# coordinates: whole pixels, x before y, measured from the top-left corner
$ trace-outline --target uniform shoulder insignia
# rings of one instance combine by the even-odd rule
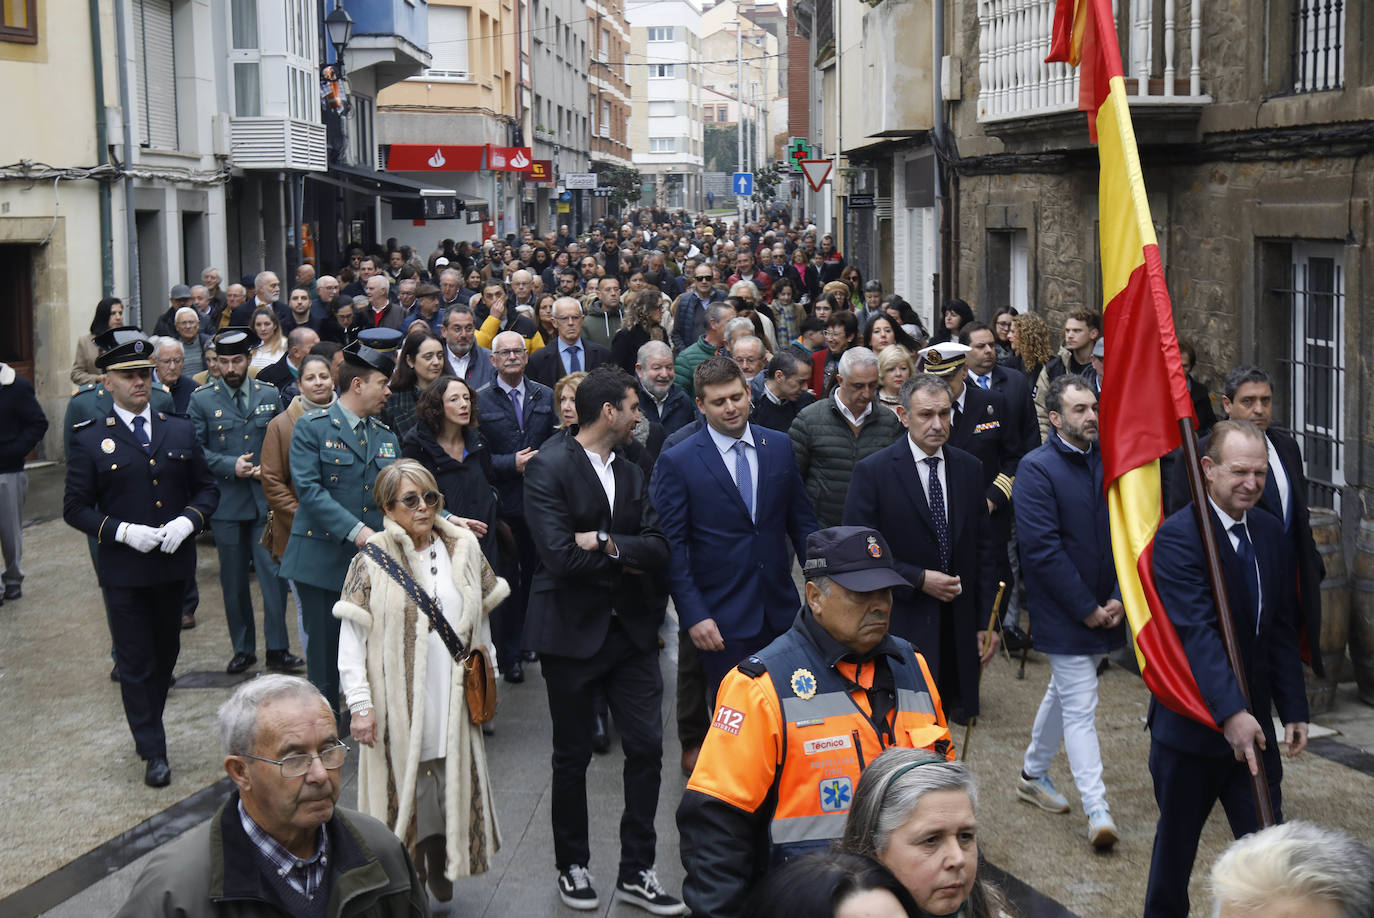
[[[93,382],[78,386],[72,394],[75,395],[90,391],[96,388],[98,384]]]
[[[170,388],[164,383],[159,386],[162,391],[168,394],[172,394]]]
[[[75,431],[83,429],[94,424],[96,419],[85,419],[73,425],[72,429]]]
[[[114,427],[116,423],[115,417],[111,416],[107,416],[105,420],[107,427]]]
[[[167,420],[167,413],[159,411],[158,414],[158,418],[161,420]]]
[[[328,412],[327,409],[321,408],[308,409],[305,414],[302,415],[302,420],[316,420],[328,416]]]
[[[198,392],[203,391],[214,388],[214,384],[208,382],[198,386],[193,392]]]
[[[766,674],[767,670],[766,664],[759,658],[752,655],[738,664],[736,668],[742,673],[752,678],[758,678]]]
[[[391,427],[374,417],[373,417],[368,420],[376,427],[389,432],[393,432]]]

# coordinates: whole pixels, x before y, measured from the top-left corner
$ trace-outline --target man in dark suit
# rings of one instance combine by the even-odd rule
[[[71,434],[63,512],[66,522],[98,540],[97,575],[106,598],[125,713],[140,757],[146,761],[144,781],[150,786],[162,787],[171,783],[162,715],[179,648],[183,603],[196,567],[194,533],[204,529],[218,502],[218,489],[190,421],[149,408],[153,367],[151,342],[137,332],[96,358],[114,403],[108,416],[79,423]]]
[[[707,678],[707,698],[712,707],[719,682],[736,663],[769,643],[789,627],[800,604],[791,575],[793,556],[804,557],[807,536],[819,528],[785,434],[749,424],[749,390],[742,371],[730,358],[710,357],[693,371],[697,405],[707,423],[697,434],[660,456],[651,482],[651,497],[673,549],[668,579],[682,629],[700,653]]]
[[[1258,506],[1281,521],[1296,571],[1299,609],[1298,625],[1305,631],[1309,648],[1315,649],[1321,630],[1321,583],[1325,576],[1325,567],[1311,532],[1307,482],[1300,448],[1292,436],[1272,426],[1273,396],[1272,380],[1268,372],[1256,366],[1239,365],[1226,375],[1222,405],[1229,419],[1250,421],[1264,432],[1268,462],[1265,482]],[[1186,466],[1181,461],[1174,463],[1166,490],[1166,513],[1172,513],[1191,503]],[[1320,653],[1312,652],[1308,661],[1317,675],[1326,676]],[[1198,450],[1204,454],[1209,448],[1209,438],[1199,439]]]
[[[960,333],[960,342],[968,347],[966,383],[976,388],[1001,394],[1005,402],[1006,430],[1003,435],[1021,457],[1040,446],[1041,439],[1035,404],[1030,393],[1030,384],[1024,373],[998,364],[995,333],[991,328],[979,321],[965,324]],[[1019,627],[1021,610],[1026,604],[1026,591],[1021,575],[1013,514],[1009,506],[1003,514],[994,513],[994,529],[1005,522],[1007,530],[1007,563],[1002,572],[1008,585],[1003,623],[1003,634],[1010,650],[1019,650],[1028,638]]]
[[[954,395],[952,424],[948,443],[975,456],[982,464],[986,503],[990,516],[990,532],[995,560],[994,581],[1001,580],[1012,586],[1013,579],[1009,555],[1013,519],[1011,496],[1017,463],[1032,442],[1018,424],[1012,421],[1005,398],[998,392],[969,384],[967,358],[972,348],[956,342],[946,342],[920,351],[925,373],[944,377]]]
[[[812,369],[810,361],[793,348],[781,346],[761,373],[750,382],[751,402],[751,420],[758,426],[780,431],[788,430],[799,411],[816,401],[816,397],[807,391]]]
[[[252,327],[252,314],[258,307],[265,306],[272,307],[283,324],[291,317],[287,304],[279,300],[281,285],[277,275],[270,271],[263,271],[254,276],[254,288],[253,295],[237,306],[231,312],[228,325],[235,327]]]
[[[1282,822],[1281,765],[1270,709],[1278,708],[1291,758],[1307,746],[1308,709],[1294,623],[1296,597],[1290,548],[1281,521],[1258,507],[1267,479],[1267,443],[1261,428],[1248,421],[1224,421],[1215,426],[1203,464],[1210,514],[1249,695],[1249,705],[1224,652],[1195,510],[1190,506],[1167,518],[1154,538],[1152,567],[1159,598],[1175,630],[1213,723],[1206,726],[1172,711],[1152,698],[1148,718],[1151,734],[1150,768],[1159,812],[1145,905],[1146,918],[1189,914],[1188,884],[1200,835],[1213,805],[1220,800],[1236,837],[1260,828],[1249,782],[1258,756],[1263,758],[1275,819]]]
[[[686,913],[679,902],[663,891],[654,871],[656,840],[654,821],[660,785],[662,745],[662,683],[656,637],[666,608],[656,578],[668,564],[669,546],[648,496],[643,471],[621,453],[639,419],[635,380],[613,364],[593,370],[576,389],[579,431],[541,451],[525,468],[524,508],[540,561],[527,612],[526,645],[541,655],[553,730],[552,822],[560,899],[573,909],[597,909],[599,901],[587,870],[590,860],[585,773],[592,754],[593,694],[602,689],[623,740],[625,809],[621,819],[621,851],[616,896],[662,915]],[[516,333],[502,333],[495,344],[498,355],[521,345]]]
[[[585,316],[580,303],[572,297],[559,297],[553,305],[553,319],[558,335],[554,342],[546,342],[545,346],[530,356],[527,372],[528,378],[551,388],[560,378],[571,373],[587,371],[612,361],[612,353],[608,348],[584,338],[582,332]]]
[[[512,594],[495,612],[493,630],[500,670],[508,683],[524,682],[521,639],[529,592],[538,558],[525,511],[524,478],[529,462],[553,433],[556,415],[551,389],[525,377],[528,355],[524,348],[525,340],[517,331],[499,333],[494,339],[490,360],[496,373],[492,381],[477,390],[483,433],[491,449],[494,482],[498,494],[501,518],[510,528],[516,544],[516,557],[503,560],[501,573],[512,586]]]
[[[447,372],[468,382],[475,391],[492,382],[495,378],[496,372],[491,359],[491,351],[476,344],[475,338],[477,326],[472,310],[464,304],[456,304],[445,315],[442,333],[446,346],[445,355]]]
[[[998,636],[985,634],[994,596],[994,559],[982,469],[976,457],[949,445],[953,396],[944,378],[919,373],[903,385],[898,413],[909,435],[859,462],[854,468],[843,513],[844,524],[869,526],[882,532],[895,554],[894,567],[914,588],[894,590],[890,632],[911,641],[925,655],[952,721],[978,715],[978,668],[994,654]]]

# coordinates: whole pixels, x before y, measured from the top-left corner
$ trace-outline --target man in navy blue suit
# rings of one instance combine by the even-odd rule
[[[1191,505],[1167,518],[1155,537],[1152,566],[1157,590],[1217,729],[1177,714],[1152,699],[1148,719],[1152,736],[1149,762],[1159,813],[1145,906],[1146,917],[1188,915],[1188,884],[1201,831],[1215,802],[1220,800],[1236,837],[1259,829],[1249,778],[1262,755],[1275,818],[1282,822],[1280,783],[1282,772],[1270,707],[1277,707],[1291,757],[1306,747],[1308,710],[1295,629],[1297,601],[1290,546],[1280,520],[1258,507],[1266,482],[1267,448],[1262,430],[1249,421],[1225,421],[1214,427],[1203,462],[1209,505],[1251,703],[1249,707],[1224,653],[1194,509]]]
[[[881,532],[893,551],[895,569],[914,587],[894,589],[890,632],[913,643],[928,662],[951,720],[962,722],[978,713],[978,671],[996,651],[998,636],[985,634],[995,595],[994,580],[995,560],[982,463],[972,454],[948,445],[952,423],[953,392],[942,377],[920,373],[903,384],[898,414],[909,435],[855,465],[844,508],[843,524],[869,526]]]
[[[650,496],[673,551],[667,579],[684,635],[700,652],[707,679],[707,700],[713,705],[718,684],[737,662],[763,647],[789,628],[801,604],[791,574],[793,555],[804,557],[807,537],[819,528],[786,435],[749,424],[750,388],[738,364],[726,357],[709,357],[695,368],[693,379],[698,408],[707,423],[699,431],[660,456],[651,481]]]

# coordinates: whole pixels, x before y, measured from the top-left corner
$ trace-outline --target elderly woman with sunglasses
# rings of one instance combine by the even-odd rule
[[[372,493],[385,514],[383,531],[375,534],[351,564],[334,615],[342,620],[338,663],[341,686],[351,713],[351,733],[361,744],[358,809],[384,821],[409,847],[417,872],[440,902],[450,899],[454,879],[487,871],[500,843],[481,728],[470,719],[464,692],[464,666],[456,662],[430,615],[442,616],[464,650],[474,646],[490,650],[489,614],[511,591],[483,557],[477,537],[455,519],[441,518],[443,500],[431,473],[415,460],[401,459],[381,470]],[[412,598],[415,590],[424,596],[421,603]]]

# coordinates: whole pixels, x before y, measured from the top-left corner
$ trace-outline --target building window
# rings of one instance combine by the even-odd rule
[[[130,39],[137,52],[139,71],[137,75],[137,118],[140,146],[161,149],[176,149],[178,145],[178,129],[175,55],[172,6],[171,0],[138,0],[133,7],[133,33]]]
[[[38,17],[37,0],[0,0],[0,41],[31,44],[37,42],[38,30],[37,23]]]
[[[1292,0],[1292,68],[1295,93],[1340,89],[1343,84],[1345,47],[1342,39],[1345,25],[1345,3],[1341,0]]]
[[[466,80],[470,79],[468,48],[468,8],[428,4],[429,49],[431,56],[431,66],[423,75],[427,79]]]
[[[648,116],[653,117],[672,116],[678,114],[678,103],[671,101],[650,101],[648,105]]]
[[[611,40],[609,29],[601,29],[599,42],[597,59],[602,63],[608,63]]]
[[[675,64],[660,64],[651,64],[649,67],[651,78],[673,78],[675,75]]]
[[[650,138],[650,153],[672,153],[676,152],[676,138],[668,137],[661,137],[657,138]]]
[[[648,41],[653,42],[669,42],[674,40],[674,31],[673,27],[648,27]]]
[[[1333,508],[1345,482],[1342,431],[1345,383],[1343,341],[1345,298],[1342,247],[1331,245],[1296,243],[1292,246],[1289,287],[1273,292],[1288,303],[1290,318],[1290,347],[1286,362],[1290,427],[1301,448],[1309,482],[1310,505]]]
[[[610,137],[611,111],[611,105],[609,101],[604,101],[601,106],[600,136],[605,137]]]
[[[709,123],[715,121],[714,112],[714,107],[710,106],[704,107],[703,116],[703,120]]]
[[[1025,229],[992,230],[988,234],[987,259],[987,292],[985,301],[996,309],[1009,304],[1019,312],[1029,311],[1029,277],[1028,234]]]

